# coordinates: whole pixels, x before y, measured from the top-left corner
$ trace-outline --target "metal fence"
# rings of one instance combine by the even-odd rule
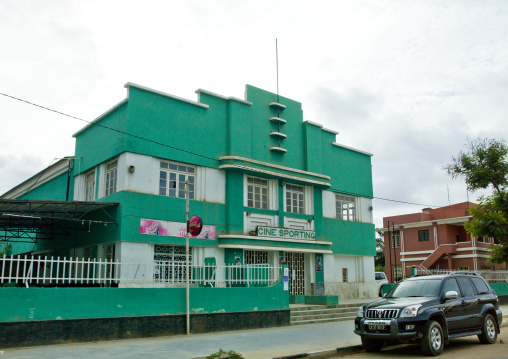
[[[61,285],[69,286],[78,285],[98,285],[102,286],[123,285],[171,286],[180,287],[186,284],[186,267],[184,262],[156,261],[149,263],[125,263],[114,261],[79,258],[41,257],[14,256],[8,257],[0,257],[0,284],[13,283],[20,285],[56,286]],[[189,282],[194,287],[202,286],[213,287],[256,287],[273,285],[279,278],[280,266],[271,266],[267,264],[223,265],[211,265],[190,265]]]
[[[486,279],[490,283],[508,283],[508,270],[498,270],[496,271],[488,270],[468,271],[452,270],[430,269],[423,271],[417,270],[417,274],[424,275],[428,275],[432,274],[443,275],[449,274],[453,272],[468,273],[476,273],[480,275]]]

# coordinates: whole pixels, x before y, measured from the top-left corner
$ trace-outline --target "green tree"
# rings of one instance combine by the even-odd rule
[[[458,156],[452,158],[452,163],[444,167],[448,174],[453,178],[464,177],[468,190],[473,192],[480,189],[492,188],[492,195],[480,198],[479,205],[470,209],[473,221],[465,224],[466,231],[476,237],[487,237],[494,238],[498,244],[490,247],[491,251],[490,262],[494,264],[501,264],[508,261],[508,148],[503,141],[487,138],[483,139],[479,138],[474,140],[468,139],[466,145],[466,149],[459,152]]]
[[[384,236],[383,232],[379,231],[377,231],[376,242],[376,249],[375,264],[376,270],[383,271],[384,271],[385,263],[384,241]]]

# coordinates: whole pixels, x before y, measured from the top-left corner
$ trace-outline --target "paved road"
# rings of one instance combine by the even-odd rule
[[[187,359],[205,356],[218,351],[221,348],[241,353],[247,359],[264,359],[302,353],[307,353],[362,344],[360,338],[353,333],[354,321],[347,321],[274,328],[249,330],[179,336],[124,340],[90,343],[53,345],[14,349],[5,349],[5,355],[0,359],[9,358],[49,358],[53,359],[66,358],[116,358],[152,358]],[[422,355],[416,346],[411,346],[409,351],[401,351],[414,357]],[[466,353],[460,345],[457,350],[461,359],[466,359],[459,353]],[[500,306],[503,313],[508,314],[508,306]],[[503,327],[502,334],[508,333],[508,327]],[[478,342],[474,336],[473,341],[475,347]],[[508,345],[504,356],[508,357]],[[477,348],[486,348],[480,344]],[[479,358],[487,358],[481,354]],[[506,316],[503,321],[508,321]],[[504,340],[508,344],[508,338]],[[454,345],[453,341],[450,348]]]
[[[449,345],[445,345],[443,352],[438,359],[476,359],[480,358],[485,359],[504,358],[508,358],[508,327],[501,328],[501,333],[496,343],[492,345],[481,344],[476,336],[469,337],[451,340]],[[406,345],[388,349],[385,349],[378,353],[364,353],[352,355],[329,357],[329,359],[335,358],[348,359],[368,359],[372,358],[381,359],[411,359],[424,357],[418,346],[414,345]]]
[[[62,358],[155,358],[184,359],[205,356],[217,351],[221,348],[228,350],[232,349],[240,353],[247,359],[262,359],[346,346],[357,345],[361,343],[360,338],[352,332],[354,327],[353,321],[344,321],[318,324],[227,332],[143,339],[122,340],[92,343],[52,345],[15,349],[5,349],[5,354],[1,358],[49,358],[53,359]]]

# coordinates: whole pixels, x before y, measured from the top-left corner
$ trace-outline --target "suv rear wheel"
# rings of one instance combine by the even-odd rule
[[[478,337],[480,341],[484,344],[493,344],[496,342],[497,338],[497,333],[496,322],[494,318],[491,314],[487,314],[484,319],[484,323],[482,328],[482,332]]]
[[[364,336],[361,337],[362,344],[366,351],[369,352],[379,352],[382,348],[384,346],[384,342],[379,340],[371,339]]]
[[[444,338],[443,331],[439,323],[435,321],[431,320],[427,322],[424,331],[424,335],[420,342],[420,346],[424,354],[430,356],[435,356],[440,355],[443,349],[444,343]]]

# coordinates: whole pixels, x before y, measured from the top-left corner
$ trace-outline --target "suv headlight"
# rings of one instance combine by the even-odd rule
[[[416,317],[418,313],[418,311],[421,306],[422,305],[413,305],[407,307],[402,310],[400,316],[401,318],[406,317]]]
[[[364,317],[364,307],[362,306],[360,306],[357,312],[357,317],[362,318]]]

